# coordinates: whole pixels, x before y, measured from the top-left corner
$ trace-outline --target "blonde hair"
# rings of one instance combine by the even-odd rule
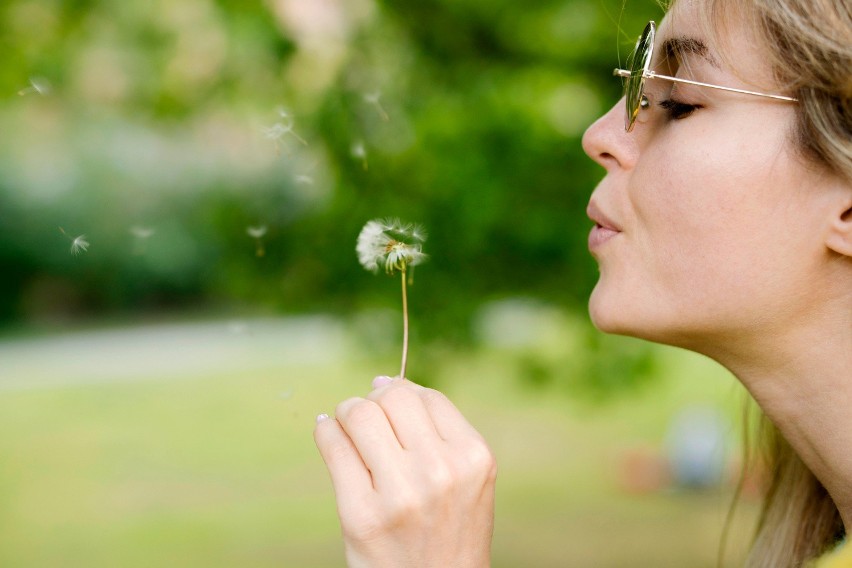
[[[763,451],[762,462],[767,464],[768,482],[753,544],[746,563],[747,568],[776,568],[799,567],[830,549],[845,535],[843,522],[835,503],[825,489],[776,428],[765,416],[761,416],[758,441],[762,446]]]
[[[723,31],[744,27],[754,35],[780,89],[797,98],[796,121],[790,139],[802,156],[812,163],[820,165],[852,185],[852,3],[846,0],[702,0],[707,29],[724,43]],[[771,422],[762,416],[758,443],[764,446],[768,484],[752,548],[747,561],[748,568],[790,568],[802,566],[834,545],[845,533],[843,522],[835,504],[824,488]],[[726,58],[733,63],[733,53]]]
[[[721,38],[720,31],[745,24],[758,43],[779,88],[797,98],[796,112],[797,122],[792,134],[793,142],[801,153],[812,162],[825,166],[834,173],[852,184],[852,4],[846,0],[704,0],[706,20],[710,32]],[[734,54],[727,54],[728,59],[733,60]]]

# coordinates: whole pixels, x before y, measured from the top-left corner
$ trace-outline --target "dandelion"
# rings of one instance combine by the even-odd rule
[[[376,92],[368,93],[363,95],[364,100],[369,104],[375,107],[377,111],[381,118],[385,121],[389,121],[389,116],[380,103],[381,93],[380,91],[374,91]]]
[[[294,138],[304,145],[308,145],[307,141],[305,140],[294,131],[294,121],[291,115],[286,110],[278,108],[278,113],[281,119],[270,126],[263,128],[264,137],[273,140],[275,146],[276,154],[280,154],[281,141],[288,135]]]
[[[376,273],[382,267],[389,276],[397,271],[401,272],[403,324],[403,336],[402,359],[400,377],[405,379],[407,362],[409,330],[409,324],[407,298],[407,286],[412,283],[413,267],[425,261],[428,257],[422,250],[422,244],[426,239],[425,231],[419,225],[403,223],[395,219],[390,220],[372,220],[366,223],[357,238],[356,251],[360,264],[366,269]]]
[[[44,96],[50,93],[51,89],[51,85],[46,79],[35,77],[29,79],[30,86],[27,87],[18,91],[18,96],[24,96],[32,93]]]
[[[60,232],[67,238],[71,241],[70,251],[74,256],[78,255],[82,252],[86,252],[91,244],[86,240],[85,235],[80,235],[73,238],[69,235],[66,232],[62,227],[59,227]]]
[[[295,175],[295,182],[299,184],[308,185],[313,185],[314,181],[313,177],[305,174]]]
[[[352,144],[350,151],[353,157],[361,160],[364,171],[368,170],[367,153],[366,148],[363,141],[357,141]]]
[[[256,257],[263,257],[265,254],[265,250],[262,239],[267,232],[267,226],[263,225],[259,226],[251,226],[247,227],[246,231],[249,236],[255,239],[256,249]]]

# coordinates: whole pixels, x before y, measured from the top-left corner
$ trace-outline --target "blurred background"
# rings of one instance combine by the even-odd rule
[[[373,375],[397,373],[402,330],[398,281],[362,270],[354,253],[355,237],[368,219],[393,216],[425,225],[429,257],[409,292],[412,329],[409,377],[447,392],[493,445],[500,467],[494,566],[714,566],[738,469],[742,392],[723,370],[693,354],[597,333],[589,324],[584,305],[598,273],[586,249],[588,196],[604,172],[581,153],[583,130],[620,97],[620,83],[610,75],[648,19],[663,17],[656,0],[542,0],[532,3],[486,0],[5,0],[0,8],[0,483],[0,566],[342,566],[342,553],[331,488],[311,437],[314,415],[368,389]],[[724,558],[734,566],[741,557],[755,512],[752,479],[747,481]]]

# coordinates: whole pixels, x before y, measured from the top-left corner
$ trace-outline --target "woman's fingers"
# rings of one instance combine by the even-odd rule
[[[464,475],[483,476],[484,481],[496,477],[496,464],[492,451],[481,435],[464,417],[452,402],[441,392],[418,385],[407,380],[396,379],[391,383],[378,388],[368,395],[369,399],[375,401],[386,413],[403,448],[423,454],[420,459],[428,461],[440,456],[452,463],[451,468]]]
[[[354,444],[337,420],[321,415],[314,431],[314,438],[323,460],[329,471],[341,514],[356,511],[362,506],[365,499],[373,493],[373,483],[371,475]]]
[[[421,387],[407,380],[400,380],[395,381],[386,387],[382,387],[373,391],[366,397],[370,400],[374,401],[384,412],[400,444],[404,449],[409,450],[421,448],[441,440],[431,415],[426,408],[420,394]]]
[[[428,435],[434,430],[440,438],[449,442],[462,439],[481,438],[479,434],[450,400],[442,392],[421,386],[406,379],[395,379],[391,383],[379,387],[369,394],[367,398],[376,401],[388,414],[404,418],[403,422],[409,421],[406,411],[414,412],[424,422],[431,422],[431,427],[420,426],[420,431],[415,433],[421,436]],[[395,430],[397,421],[393,421]],[[409,447],[404,442],[403,447]]]
[[[384,484],[386,487],[395,481],[396,465],[401,460],[402,448],[382,408],[373,401],[358,397],[345,400],[338,405],[335,413],[337,421],[350,439],[372,477],[373,485],[377,489]]]
[[[434,389],[422,388],[421,398],[434,423],[439,434],[443,439],[449,442],[472,438],[481,439],[480,434],[466,419],[454,404],[442,393]]]
[[[479,568],[489,565],[491,535],[493,527],[495,465],[493,456],[482,438],[442,394],[402,379],[377,382],[378,387],[364,399],[349,399],[338,405],[335,419],[326,418],[318,423],[315,433],[317,444],[331,472],[337,498],[349,566],[411,566],[414,558],[418,566]]]

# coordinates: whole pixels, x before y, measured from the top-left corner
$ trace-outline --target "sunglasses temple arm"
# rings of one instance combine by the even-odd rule
[[[797,102],[797,98],[782,95],[770,94],[735,88],[716,85],[654,73],[653,71],[649,71],[644,74],[645,78],[652,78],[667,80],[674,82],[712,88],[725,91],[751,95],[775,99],[784,101]],[[616,69],[613,74],[620,77],[630,78],[631,74],[629,70]]]
[[[796,98],[781,95],[769,94],[746,90],[704,83],[655,73],[651,71],[644,73],[644,78],[653,78],[667,80],[679,83],[683,83],[743,94],[747,94],[775,99],[784,101],[797,102]],[[629,79],[632,75],[631,71],[617,68],[613,70],[613,75],[619,77]]]

